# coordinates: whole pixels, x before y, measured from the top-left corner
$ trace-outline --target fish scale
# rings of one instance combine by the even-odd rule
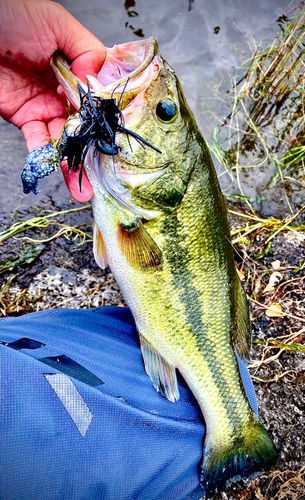
[[[200,225],[196,205],[197,199],[209,199],[212,193],[205,193],[208,185],[194,182],[180,206],[171,216],[161,216],[156,222],[150,221],[147,225],[147,229],[156,241],[163,255],[163,270],[150,275],[130,268],[122,281],[122,276],[116,277],[122,290],[126,289],[126,280],[133,285],[132,296],[131,291],[125,292],[125,296],[133,311],[137,311],[135,319],[140,332],[149,341],[158,347],[159,352],[171,364],[179,369],[198,401],[206,420],[211,422],[210,431],[220,442],[229,440],[233,430],[242,425],[241,416],[246,421],[251,411],[241,383],[236,360],[230,342],[230,332],[233,327],[231,310],[230,276],[227,280],[227,288],[223,287],[225,279],[222,272],[219,280],[214,270],[221,268],[220,263],[227,263],[227,258],[221,248],[231,246],[219,231],[210,231],[214,224],[219,225],[219,220],[210,220],[208,226],[210,235],[205,234],[203,251],[200,237],[194,241],[192,228],[196,228],[198,234]],[[109,247],[109,258],[113,253],[117,257],[120,252],[113,229],[117,227],[117,206]],[[104,222],[113,218],[112,210],[102,216]],[[98,223],[99,207],[93,210]],[[237,279],[233,262],[231,274]],[[208,318],[208,326],[204,328],[204,318]],[[188,244],[190,237],[193,241],[188,250]],[[206,264],[207,269],[203,274],[201,270]],[[104,233],[105,243],[110,238]],[[215,246],[219,251],[210,253]],[[110,261],[112,270],[116,265]],[[221,225],[227,230],[227,223]],[[109,206],[114,202],[109,198]],[[169,301],[173,310],[169,311]],[[201,160],[198,164],[200,174]],[[216,186],[211,183],[214,192]],[[199,257],[190,258],[191,254]],[[118,220],[124,218],[122,213]],[[220,238],[222,245],[217,244]],[[163,226],[163,232],[158,228]]]
[[[182,362],[189,363],[193,356],[196,364],[192,363],[190,373],[196,368],[197,379],[203,380],[212,401],[214,392],[208,388],[207,381],[212,381],[215,376],[221,379],[220,372],[225,368],[222,362],[221,371],[216,362],[217,358],[224,359],[229,355],[230,345],[227,338],[222,344],[216,342],[218,332],[222,332],[229,316],[225,306],[225,302],[223,298],[217,300],[217,295],[222,294],[222,287],[219,291],[219,283],[215,276],[212,259],[217,259],[217,253],[209,254],[205,252],[202,256],[202,246],[198,238],[190,247],[189,254],[198,254],[199,258],[185,259],[188,264],[186,268],[189,272],[189,280],[186,279],[184,269],[185,262],[181,262],[179,267],[174,267],[174,275],[178,275],[179,279],[182,283],[182,289],[185,295],[183,303],[185,311],[185,321],[180,336],[185,338],[185,327],[194,334],[194,340],[200,351],[195,349],[188,354]],[[184,222],[186,213],[188,220],[192,221],[190,226],[201,227],[196,221],[198,217],[197,213],[190,213],[190,205],[197,206],[193,202],[190,190],[185,203],[182,203],[177,212],[177,216],[182,222],[183,229],[177,227],[178,240],[184,241],[184,248],[188,248],[188,240],[194,233]],[[173,238],[174,234],[169,233],[167,239],[171,245],[165,244],[165,248],[169,246],[163,254],[165,259],[172,260],[172,255],[178,253],[179,257],[183,252],[177,252],[178,242]],[[236,375],[238,371],[232,369],[232,362],[228,369],[231,378],[224,379],[224,393],[229,393],[228,381],[233,380],[231,385],[234,389],[239,386],[241,382],[236,383]],[[212,249],[215,245],[215,238],[205,239],[206,246]],[[202,356],[206,356],[209,373],[202,369]],[[200,270],[205,267],[206,260],[203,259],[204,255],[210,255],[205,276]],[[194,198],[203,198],[206,193],[195,193]],[[217,347],[217,353],[212,353],[209,344]],[[169,336],[177,336],[175,328],[169,332]],[[230,309],[230,295],[227,294],[226,300]],[[204,328],[204,320],[209,317],[208,326]],[[177,281],[166,277],[166,281],[173,282]],[[185,377],[190,386],[188,373]],[[205,406],[213,406],[208,401]],[[220,406],[216,405],[218,414]],[[214,318],[209,318],[211,312]],[[180,362],[178,368],[182,371]],[[181,297],[178,297],[177,301],[181,301]],[[217,425],[216,419],[213,425]],[[215,307],[215,303],[220,305]],[[210,240],[210,244],[206,241]]]

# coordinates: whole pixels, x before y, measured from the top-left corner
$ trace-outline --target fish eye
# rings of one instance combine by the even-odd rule
[[[156,112],[157,116],[161,121],[166,122],[170,122],[176,117],[177,113],[177,108],[174,102],[170,99],[165,99],[161,101],[160,101],[156,107]]]

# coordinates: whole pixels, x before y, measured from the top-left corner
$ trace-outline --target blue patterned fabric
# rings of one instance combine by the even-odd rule
[[[178,374],[180,401],[171,403],[156,392],[144,370],[138,338],[132,316],[128,308],[105,307],[87,310],[58,309],[29,314],[19,318],[0,319],[1,396],[0,500],[174,500],[199,499],[202,495],[199,486],[199,472],[205,428],[200,410],[191,392]],[[250,401],[256,412],[257,406],[253,387],[247,368],[240,362],[243,381]]]

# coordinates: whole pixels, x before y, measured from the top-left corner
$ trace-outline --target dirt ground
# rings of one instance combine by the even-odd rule
[[[273,470],[252,481],[241,481],[228,488],[224,493],[216,495],[215,499],[246,500],[259,499],[297,500],[305,499],[305,340],[305,265],[304,234],[291,231],[281,231],[272,240],[272,246],[267,254],[258,259],[256,255],[264,249],[263,243],[271,234],[263,230],[244,243],[236,245],[236,263],[245,288],[250,298],[253,337],[252,360],[250,367],[259,403],[260,417],[271,436],[279,452],[279,460]],[[102,271],[94,261],[91,240],[83,243],[72,235],[69,240],[62,236],[42,244],[11,238],[0,244],[0,316],[18,315],[47,308],[84,308],[102,305],[126,305],[110,270]],[[64,224],[75,226],[92,235],[92,216],[90,208],[79,212],[59,216],[55,224],[18,234],[19,239],[25,236],[40,240],[46,240],[56,233]],[[39,211],[33,208],[18,212],[18,217],[23,220],[39,215]],[[12,215],[3,215],[0,231],[10,227],[14,221]],[[241,227],[246,222],[235,216],[229,215],[232,228]],[[229,204],[230,209],[245,210],[245,207]],[[48,210],[57,209],[49,205]]]

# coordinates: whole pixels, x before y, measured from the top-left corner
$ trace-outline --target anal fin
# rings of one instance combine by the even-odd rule
[[[170,401],[174,402],[180,398],[176,374],[176,370],[172,365],[168,363],[155,347],[153,347],[139,332],[140,344],[146,372],[149,376],[156,390],[159,392]]]

